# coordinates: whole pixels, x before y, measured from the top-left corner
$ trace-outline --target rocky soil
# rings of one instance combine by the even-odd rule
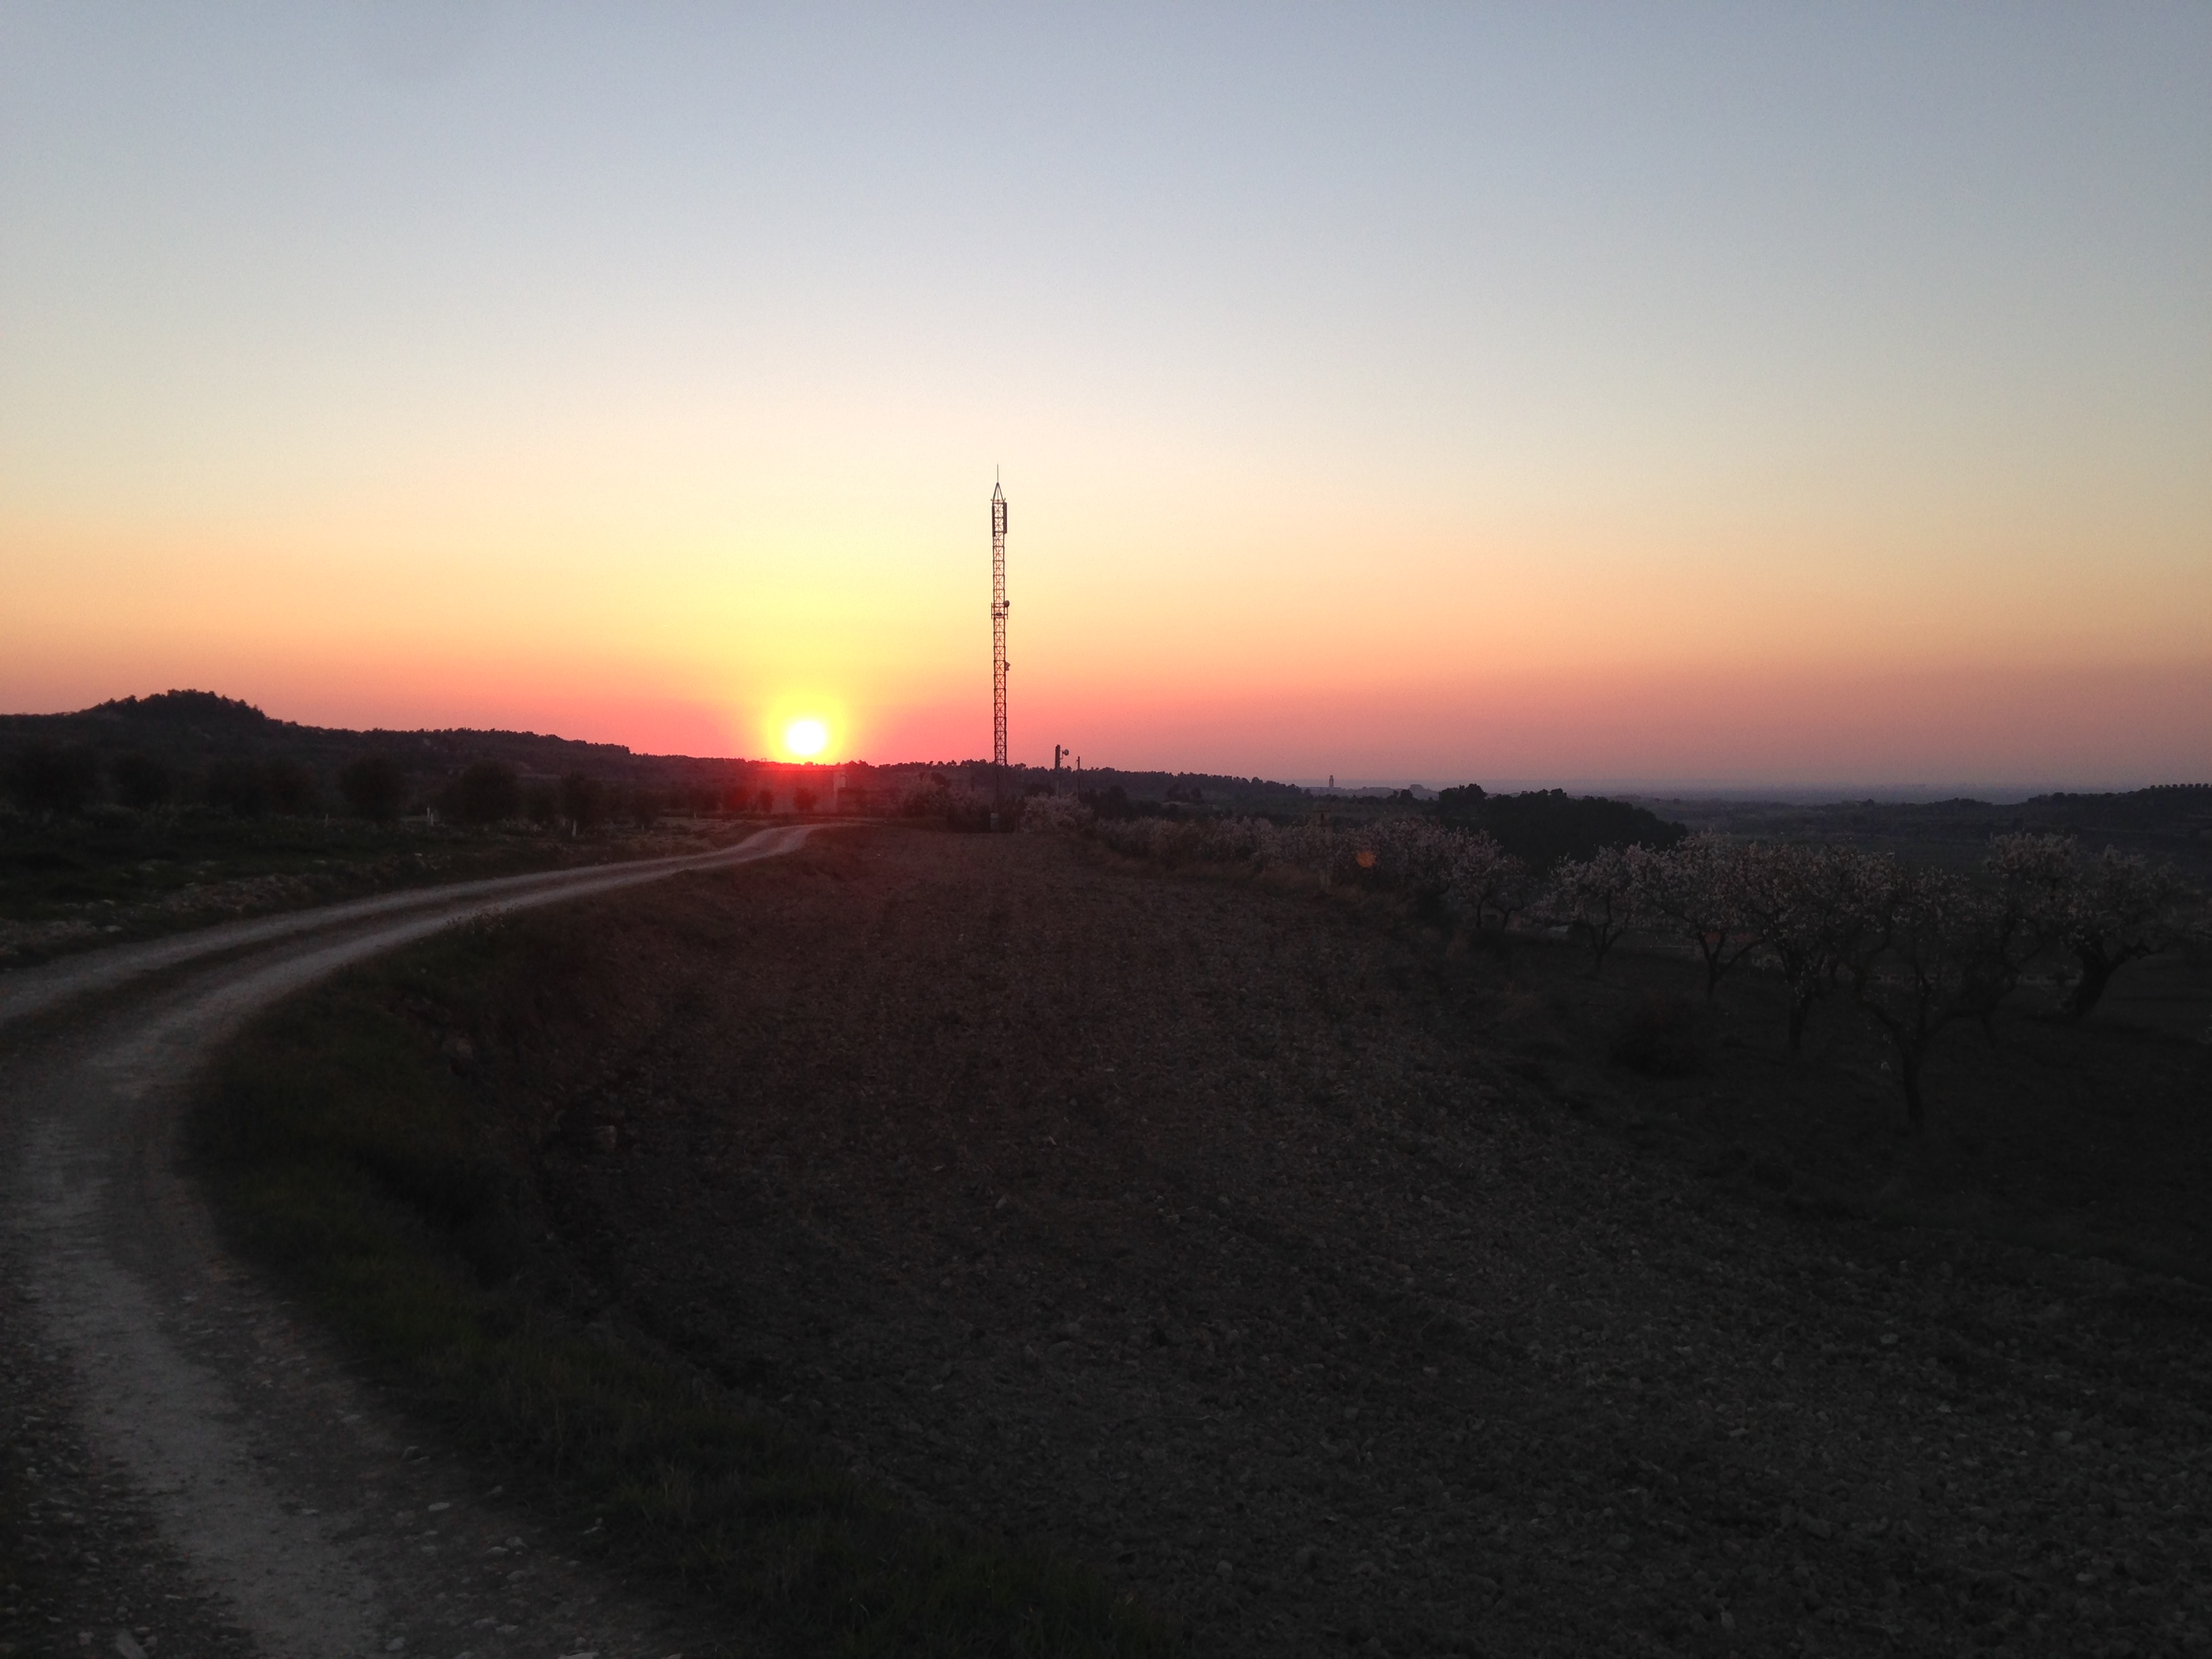
[[[0,1257],[0,1654],[55,1654],[70,1652],[235,1655],[248,1650],[223,1601],[201,1587],[172,1551],[160,1543],[150,1508],[122,1474],[88,1443],[76,1423],[72,1383],[64,1358],[45,1343],[15,1264]]]
[[[536,1023],[494,1030],[466,1005],[421,1000],[413,1010],[481,1089],[486,1126],[526,1169],[556,1243],[546,1288],[611,1335],[684,1358],[795,1420],[931,1513],[1052,1542],[1176,1616],[1201,1654],[1962,1653],[2154,1655],[2212,1650],[2212,1297],[2200,1285],[2111,1264],[1759,1205],[1583,1111],[1513,1038],[1535,994],[1411,926],[1359,906],[1121,866],[1070,842],[879,830],[838,837],[782,864],[696,878],[518,925],[518,950],[549,969]]]

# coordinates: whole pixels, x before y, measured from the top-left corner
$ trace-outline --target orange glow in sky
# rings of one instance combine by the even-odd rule
[[[1013,756],[1311,780],[2111,785],[2212,775],[2212,355],[2202,273],[2212,268],[2212,10],[1559,12],[1552,9],[881,14],[862,34],[829,12],[455,9],[451,27],[417,8],[106,15],[64,6],[14,15],[0,62],[0,710],[51,710],[192,685],[318,724],[531,728],[664,751],[885,761],[990,752],[989,517],[994,466],[1016,507],[1009,549]],[[943,92],[984,79],[989,111]]]

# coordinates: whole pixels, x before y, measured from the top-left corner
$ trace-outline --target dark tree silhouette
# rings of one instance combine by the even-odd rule
[[[41,815],[74,815],[84,811],[97,785],[97,766],[92,756],[82,749],[40,742],[20,750],[6,765],[5,783],[8,794],[23,810]]]
[[[573,834],[595,828],[604,815],[605,806],[605,790],[598,781],[580,772],[572,772],[562,777],[559,787],[560,814],[570,825]]]
[[[176,792],[175,775],[166,763],[144,753],[133,751],[118,757],[111,767],[111,779],[117,799],[123,805],[138,811],[148,811],[168,801]]]
[[[1478,786],[1466,785],[1441,792],[1435,810],[1444,821],[1488,833],[1506,850],[1543,874],[1562,862],[1589,860],[1605,848],[1638,845],[1656,849],[1671,847],[1685,838],[1686,830],[1631,803],[1595,797],[1574,798],[1558,789],[1509,795],[1486,795]]]
[[[407,794],[407,777],[396,761],[386,755],[377,753],[360,757],[348,763],[339,774],[338,786],[341,795],[352,812],[376,823],[389,823],[398,817]]]
[[[2004,891],[1943,870],[1898,866],[1882,860],[1879,878],[1861,884],[1864,916],[1844,967],[1855,998],[1889,1036],[1898,1064],[1909,1123],[1917,1130],[1926,1120],[1921,1075],[1932,1042],[1946,1025],[1962,1018],[1989,1024],[1990,1017],[2014,988],[2036,945],[2021,908],[2008,902]]]
[[[522,808],[521,790],[514,768],[496,761],[480,761],[468,767],[446,787],[442,799],[447,811],[458,823],[483,827],[520,816]]]
[[[269,761],[264,768],[264,787],[271,810],[285,815],[303,816],[314,811],[320,799],[320,787],[313,773],[296,761],[281,758]]]
[[[1098,818],[1108,822],[1126,821],[1136,816],[1136,811],[1123,785],[1117,783],[1104,790],[1079,791],[1077,799]]]
[[[223,760],[213,763],[208,769],[205,790],[209,804],[244,819],[259,817],[270,811],[270,802],[268,780],[262,767],[250,761]]]
[[[2064,1003],[2069,1018],[2086,1019],[2100,1000],[2114,974],[2127,963],[2158,954],[2182,944],[2188,935],[2191,901],[2198,897],[2174,870],[2108,848],[2082,868],[2074,891],[2052,928],[2054,941],[2074,957],[2079,972]]]

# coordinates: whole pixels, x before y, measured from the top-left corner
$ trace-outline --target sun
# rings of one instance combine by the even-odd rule
[[[810,759],[820,754],[827,745],[829,734],[825,724],[818,719],[803,718],[791,721],[783,731],[783,744],[787,751],[803,759]]]

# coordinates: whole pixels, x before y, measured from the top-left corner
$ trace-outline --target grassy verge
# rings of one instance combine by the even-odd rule
[[[521,1161],[499,1148],[471,1091],[406,1006],[490,1007],[526,999],[538,952],[528,924],[461,931],[329,984],[279,1008],[232,1043],[212,1072],[192,1118],[193,1153],[237,1244],[325,1315],[356,1349],[423,1408],[467,1435],[502,1470],[532,1476],[547,1498],[604,1516],[609,1549],[714,1599],[770,1650],[843,1655],[1135,1656],[1170,1650],[1157,1623],[1083,1571],[1024,1549],[933,1527],[836,1468],[811,1441],[783,1424],[750,1415],[680,1367],[610,1345],[573,1326],[534,1293],[551,1271]]]

